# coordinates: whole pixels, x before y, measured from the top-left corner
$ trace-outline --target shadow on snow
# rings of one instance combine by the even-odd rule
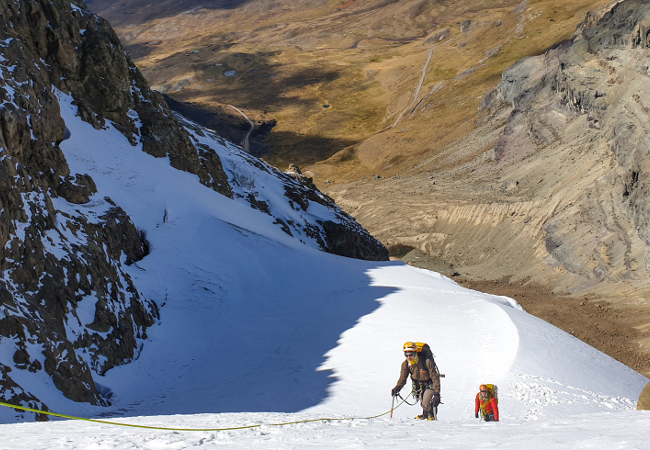
[[[106,382],[98,381],[111,387],[120,379],[133,379],[127,388],[116,389],[114,406],[101,416],[121,416],[237,412],[295,412],[317,405],[328,397],[328,389],[337,379],[331,370],[321,370],[327,352],[336,347],[342,333],[354,327],[360,318],[377,310],[380,299],[397,290],[389,287],[373,286],[367,272],[375,267],[396,264],[367,262],[309,251],[297,251],[246,230],[238,229],[236,233],[245,235],[245,240],[225,237],[231,244],[223,247],[219,258],[228,262],[227,270],[209,269],[209,261],[196,260],[196,268],[189,268],[197,276],[188,291],[168,289],[170,301],[161,310],[161,325],[153,328],[139,360],[108,373]],[[363,349],[358,349],[362,365]],[[184,269],[171,267],[170,272]]]

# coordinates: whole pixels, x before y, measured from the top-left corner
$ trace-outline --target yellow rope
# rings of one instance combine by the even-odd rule
[[[199,431],[203,432],[218,431],[225,431],[247,429],[256,428],[264,426],[283,426],[295,424],[307,423],[323,421],[364,420],[377,418],[388,414],[390,411],[374,416],[357,418],[322,418],[280,423],[264,424],[259,424],[246,426],[222,428],[177,428],[159,427],[122,423],[94,419],[84,418],[41,410],[0,402],[0,406],[37,413],[75,420],[85,421],[107,425],[112,425],[137,428],[170,431]],[[405,399],[394,408],[395,410],[404,403]]]

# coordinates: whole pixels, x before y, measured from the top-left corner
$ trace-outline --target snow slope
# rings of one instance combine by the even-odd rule
[[[124,209],[151,243],[151,254],[128,269],[143,297],[158,301],[161,321],[151,329],[137,360],[95,378],[113,402],[109,409],[66,401],[45,378],[36,394],[56,412],[152,426],[195,428],[217,428],[321,418],[369,417],[388,411],[402,358],[401,345],[408,340],[429,341],[444,375],[438,423],[422,423],[411,420],[421,409],[403,405],[393,415],[367,420],[318,422],[218,432],[179,432],[146,430],[58,420],[47,423],[16,423],[16,412],[0,407],[0,448],[184,448],[188,447],[265,448],[344,447],[472,448],[500,446],[522,448],[649,448],[650,414],[634,411],[636,400],[647,379],[560,330],[524,312],[513,300],[468,290],[441,275],[393,262],[380,263],[355,260],[322,253],[281,231],[271,217],[202,186],[194,175],[171,168],[167,160],[149,157],[112,128],[98,131],[75,116],[76,108],[62,95],[60,107],[72,137],[61,144],[72,171],[91,174],[99,191],[88,205],[56,204],[57,209],[99,210],[106,206],[106,195]],[[234,147],[203,136],[199,138],[219,153],[231,177],[247,177],[274,197],[277,185],[244,164],[247,157]],[[488,425],[473,418],[473,399],[480,383],[498,384],[502,422]]]

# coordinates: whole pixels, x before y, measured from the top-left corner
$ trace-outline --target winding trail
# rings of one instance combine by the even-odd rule
[[[394,128],[399,122],[407,111],[412,110],[414,106],[418,103],[419,94],[424,80],[427,72],[428,66],[430,62],[435,46],[432,46],[428,52],[428,57],[424,66],[421,72],[421,76],[418,85],[414,94],[413,100],[400,114],[394,123],[390,128]]]
[[[232,105],[226,105],[231,108],[237,112],[243,117],[247,120],[250,125],[250,128],[248,132],[242,141],[241,145],[243,149],[247,152],[249,152],[249,138],[251,134],[255,127],[255,124],[243,111],[236,107]]]

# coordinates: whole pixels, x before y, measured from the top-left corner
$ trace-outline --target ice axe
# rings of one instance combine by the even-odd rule
[[[392,396],[392,400],[390,414],[390,418],[394,417],[393,416],[393,412],[395,408],[394,409],[394,404],[396,397],[398,397],[403,400],[404,400],[399,393]],[[401,404],[397,406],[399,407]]]

